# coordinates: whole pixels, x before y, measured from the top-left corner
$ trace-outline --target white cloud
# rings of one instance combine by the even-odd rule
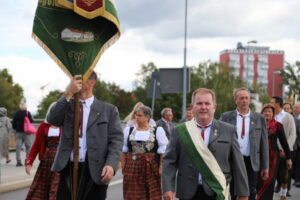
[[[42,100],[42,92],[40,87],[48,83],[50,83],[49,87],[45,88],[45,95],[50,91],[55,89],[64,90],[68,82],[68,78],[56,65],[52,60],[35,60],[25,57],[14,55],[10,55],[6,57],[0,57],[0,70],[7,68],[10,74],[14,75],[13,76],[14,83],[17,83],[23,87],[24,91],[24,95],[27,100],[28,107],[32,112],[36,112],[38,103]]]

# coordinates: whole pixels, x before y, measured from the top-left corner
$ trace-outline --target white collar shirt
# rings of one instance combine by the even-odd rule
[[[236,112],[237,112],[236,122],[236,126],[238,138],[238,142],[240,147],[240,150],[244,157],[245,156],[250,156],[250,136],[249,132],[250,128],[250,111],[251,113],[250,109],[249,112],[245,115],[240,114],[237,110]],[[244,132],[245,134],[243,138],[242,136],[242,129],[243,117],[245,117],[245,128]]]
[[[82,130],[82,137],[79,137],[79,162],[85,162],[86,155],[87,149],[86,133],[88,120],[92,103],[94,102],[94,96],[91,97],[87,99],[83,100],[80,99],[80,102],[82,102],[83,112]],[[73,150],[71,154],[70,160],[73,161],[74,157],[73,154]]]
[[[204,142],[207,147],[209,143],[209,141],[211,131],[211,127],[212,123],[211,121],[208,125],[205,126],[208,128],[205,128],[204,133]],[[200,125],[195,119],[195,122],[198,128],[200,137],[201,137],[202,128],[200,128],[204,126]],[[199,172],[198,181],[198,182],[201,186],[202,184],[202,176]]]
[[[283,109],[282,111],[278,113],[275,117],[275,120],[281,123],[282,123],[283,118],[285,117],[286,113]]]

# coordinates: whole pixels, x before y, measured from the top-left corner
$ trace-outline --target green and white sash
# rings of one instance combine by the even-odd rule
[[[217,195],[216,200],[228,200],[229,190],[229,185],[226,184],[226,179],[218,163],[215,158],[211,152],[206,146],[202,138],[196,125],[194,120],[192,120],[179,125],[175,127],[179,133],[179,136],[190,157],[193,164],[201,175],[203,180],[207,183],[211,190],[213,190]]]

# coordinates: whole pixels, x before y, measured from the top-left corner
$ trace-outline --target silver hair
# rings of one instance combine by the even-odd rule
[[[173,112],[172,111],[172,109],[167,107],[168,108],[163,108],[161,112],[161,116],[164,117],[167,113],[169,111]]]
[[[135,110],[138,111],[142,111],[144,115],[150,119],[151,119],[151,108],[150,108],[147,106],[142,106],[140,107],[139,107]]]
[[[244,91],[248,92],[248,93],[250,97],[250,92],[247,88],[243,87],[239,88],[238,88],[234,90],[233,95],[234,99],[236,99],[238,91],[239,92],[240,91]]]

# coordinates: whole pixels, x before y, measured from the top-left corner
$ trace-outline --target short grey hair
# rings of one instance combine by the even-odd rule
[[[195,90],[192,94],[192,98],[191,99],[193,105],[195,102],[195,96],[199,93],[204,93],[211,94],[213,103],[216,104],[216,100],[217,102],[215,92],[213,90],[205,88],[199,88]]]
[[[168,107],[167,108],[163,108],[161,112],[161,116],[164,117],[167,113],[169,111],[173,112],[172,111],[172,109]]]
[[[234,90],[233,95],[234,99],[236,99],[238,92],[243,91],[249,92],[248,93],[250,97],[250,92],[247,88],[243,87],[240,88],[238,88]]]
[[[135,109],[137,110],[134,111],[138,112],[136,111],[142,111],[144,115],[150,119],[151,119],[151,108],[150,108],[147,106],[141,106]]]

